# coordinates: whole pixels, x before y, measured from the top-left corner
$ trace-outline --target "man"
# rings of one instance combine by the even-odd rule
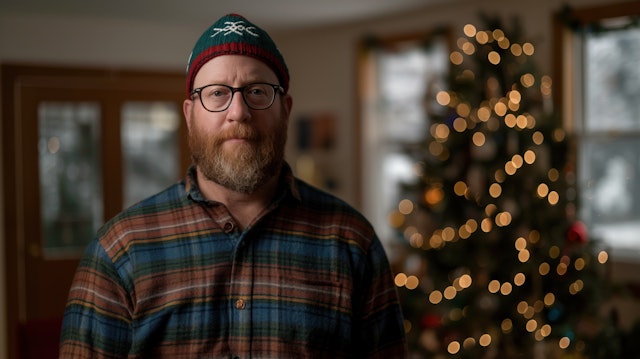
[[[231,14],[220,18],[199,38],[190,57],[187,73],[187,98],[183,104],[193,162],[184,180],[128,209],[108,222],[89,246],[79,266],[71,287],[62,330],[60,357],[69,358],[397,358],[405,357],[405,342],[402,317],[387,258],[370,224],[347,204],[296,179],[283,158],[292,99],[288,92],[289,74],[284,59],[267,33],[239,15]]]

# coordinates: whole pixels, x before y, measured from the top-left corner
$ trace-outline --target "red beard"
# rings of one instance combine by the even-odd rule
[[[270,134],[261,134],[254,127],[244,124],[240,124],[209,136],[204,131],[194,128],[189,135],[189,143],[192,154],[192,159],[206,178],[236,192],[247,193],[252,193],[269,179],[279,173],[284,159],[284,153],[287,135],[286,121],[281,121],[282,125]],[[233,143],[226,143],[233,139],[243,139],[245,142]]]

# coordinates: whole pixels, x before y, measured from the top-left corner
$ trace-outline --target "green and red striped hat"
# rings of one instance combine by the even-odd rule
[[[196,43],[189,58],[187,69],[187,78],[186,87],[188,98],[193,88],[194,78],[201,67],[212,58],[223,55],[243,55],[253,57],[263,62],[273,70],[286,94],[289,86],[289,73],[283,57],[268,33],[252,23],[242,16],[237,14],[227,14],[218,20],[203,33]]]

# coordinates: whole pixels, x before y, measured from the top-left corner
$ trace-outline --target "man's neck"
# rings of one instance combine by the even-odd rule
[[[234,191],[206,178],[198,168],[197,173],[198,186],[205,199],[218,202],[224,204],[242,228],[244,228],[254,221],[259,214],[271,203],[278,187],[278,180],[279,174],[269,179],[252,193],[243,193]]]

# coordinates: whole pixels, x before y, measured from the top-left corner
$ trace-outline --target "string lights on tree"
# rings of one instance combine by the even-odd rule
[[[473,24],[466,25],[449,58],[453,68],[448,88],[438,92],[436,98],[440,108],[430,115],[435,118],[426,141],[406,147],[406,151],[415,159],[415,181],[403,184],[403,196],[389,216],[389,224],[395,229],[404,248],[395,280],[403,301],[410,348],[414,354],[462,358],[560,358],[590,353],[589,339],[598,332],[597,311],[601,296],[603,266],[608,260],[607,252],[596,249],[596,243],[588,238],[585,227],[575,218],[576,193],[567,137],[553,111],[551,77],[537,75],[532,59],[536,50],[532,43],[519,40],[520,30],[514,21],[513,38],[509,38],[498,20],[485,18],[488,30],[478,30]]]

